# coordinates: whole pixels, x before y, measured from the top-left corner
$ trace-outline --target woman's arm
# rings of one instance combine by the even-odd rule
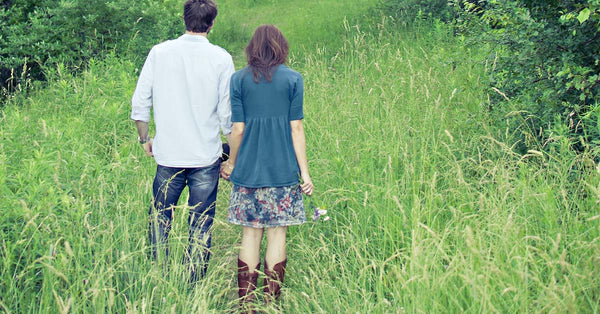
[[[298,164],[300,169],[302,181],[301,188],[304,193],[310,196],[312,194],[314,187],[311,179],[309,174],[307,158],[306,153],[306,143],[304,130],[302,120],[292,120],[290,122],[293,145],[295,152]]]
[[[228,180],[234,168],[237,157],[242,140],[245,127],[245,122],[234,122],[233,125],[231,134],[227,137],[230,145],[230,150],[229,159],[222,165],[221,170],[221,175],[224,179]]]

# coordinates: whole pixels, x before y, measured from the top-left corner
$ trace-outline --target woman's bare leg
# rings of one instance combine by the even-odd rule
[[[256,267],[260,261],[260,247],[263,234],[263,228],[242,227],[243,232],[240,250],[239,255],[239,259],[245,262],[249,267],[248,272],[253,273]]]
[[[286,240],[287,226],[283,227],[278,227],[266,228],[267,240],[267,248],[265,256],[265,261],[271,270],[273,266],[280,262],[284,261],[287,257],[286,244]]]

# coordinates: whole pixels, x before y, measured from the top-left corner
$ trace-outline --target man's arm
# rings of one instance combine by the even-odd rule
[[[148,123],[150,120],[150,116],[152,104],[153,63],[152,61],[153,51],[151,50],[140,73],[136,87],[132,99],[132,104],[131,119],[135,120],[140,142],[148,156],[153,156],[152,149],[152,139],[148,136],[149,128]]]
[[[227,137],[227,141],[230,142],[230,135],[232,127],[231,116],[230,84],[231,77],[235,71],[234,65],[231,57],[229,57],[225,66],[224,70],[221,74],[219,78],[218,91],[218,98],[217,111],[221,129],[223,134]]]

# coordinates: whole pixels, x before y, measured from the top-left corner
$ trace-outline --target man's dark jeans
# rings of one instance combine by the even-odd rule
[[[189,197],[188,201],[189,211],[188,223],[189,227],[189,245],[185,259],[189,264],[191,277],[189,281],[193,282],[205,275],[210,257],[211,239],[210,229],[212,225],[215,212],[215,205],[219,178],[220,160],[207,167],[199,168],[175,168],[158,165],[153,185],[153,192],[154,200],[150,210],[149,237],[152,244],[152,255],[156,259],[160,249],[168,256],[167,240],[171,225],[173,211],[185,186],[189,186]]]

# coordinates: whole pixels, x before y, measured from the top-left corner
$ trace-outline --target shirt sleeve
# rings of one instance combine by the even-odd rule
[[[302,76],[299,76],[294,85],[292,89],[291,97],[290,102],[291,102],[289,116],[290,121],[303,119],[303,81]]]
[[[219,100],[217,108],[217,112],[219,117],[220,125],[223,134],[226,135],[231,133],[232,126],[231,115],[230,87],[231,78],[235,70],[233,62],[231,56],[229,56],[226,64],[225,69],[221,74],[218,89]]]
[[[245,122],[245,118],[242,101],[241,82],[240,75],[234,75],[231,80],[231,85],[230,89],[231,93],[231,102],[232,118],[232,122]]]
[[[139,76],[135,91],[132,97],[132,106],[131,119],[146,122],[150,122],[150,115],[152,104],[153,69],[153,61],[154,49],[152,49],[148,55]]]

